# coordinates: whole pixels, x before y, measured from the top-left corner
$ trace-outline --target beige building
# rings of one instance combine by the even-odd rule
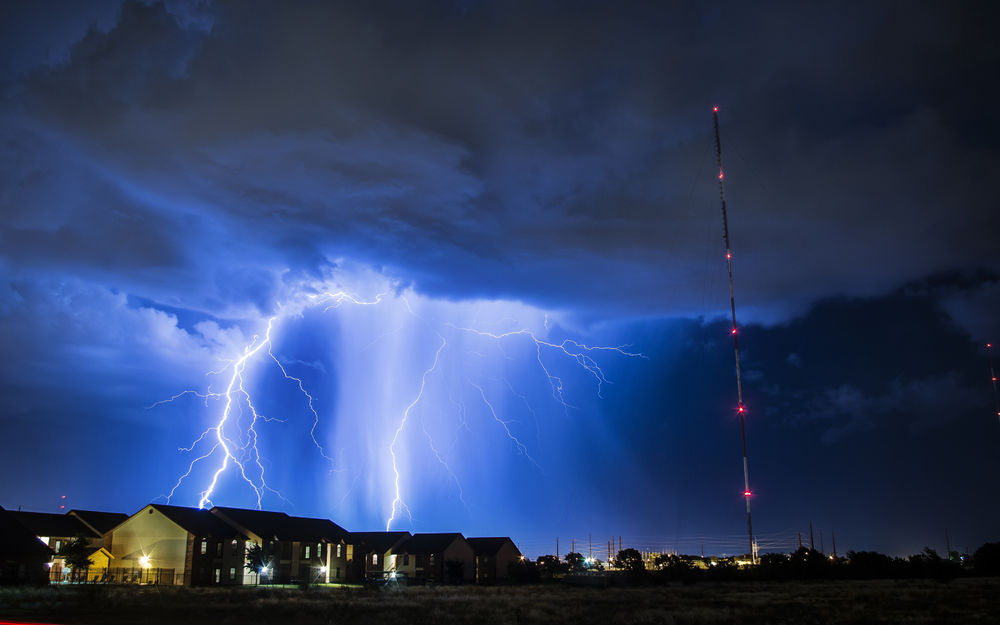
[[[120,583],[150,583],[191,586],[212,585],[236,585],[246,583],[245,559],[247,538],[236,529],[206,510],[151,503],[111,530],[111,552],[115,558],[108,581]]]

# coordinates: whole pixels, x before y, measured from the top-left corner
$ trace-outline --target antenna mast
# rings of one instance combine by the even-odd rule
[[[994,394],[996,413],[999,422],[1000,420],[1000,391],[998,391],[998,380],[993,358],[992,347],[992,343],[986,343],[990,366],[990,372]]]
[[[738,404],[738,414],[741,432],[743,460],[744,481],[745,489],[743,494],[746,501],[747,521],[751,561],[756,563],[757,557],[757,545],[753,535],[750,505],[751,490],[749,486],[744,414],[745,410],[742,391],[742,381],[735,310],[732,264],[732,257],[729,234],[721,151],[721,145],[719,127],[718,106],[714,106],[713,115],[716,153],[719,172],[718,176],[723,224],[723,230],[729,281],[732,322],[731,333],[733,339],[736,373]]]

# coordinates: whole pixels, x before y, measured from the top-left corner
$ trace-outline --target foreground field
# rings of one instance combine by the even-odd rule
[[[880,580],[876,581],[722,583],[632,588],[586,589],[555,585],[486,588],[470,587],[408,588],[393,590],[327,589],[190,589],[143,587],[92,587],[0,588],[0,619],[72,624],[213,624],[266,625],[271,623],[363,625],[397,623],[444,625],[455,623],[513,624],[530,623],[609,623],[652,624],[913,623],[1000,623],[1000,578],[972,578],[949,582]]]

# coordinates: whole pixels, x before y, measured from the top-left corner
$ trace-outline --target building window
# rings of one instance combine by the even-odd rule
[[[222,555],[222,543],[221,541],[217,543],[216,555],[221,557]]]
[[[236,576],[236,568],[234,567],[230,569],[230,580],[235,580]]]
[[[305,545],[304,550],[304,558],[308,560],[311,556],[311,546],[309,545]]]
[[[232,549],[232,555],[236,555],[238,551],[238,540],[234,538],[231,543]]]
[[[338,566],[335,570],[335,578],[339,579],[341,576],[339,567]]]
[[[403,565],[405,566],[409,566],[409,554],[404,554],[403,559]]]
[[[214,579],[215,583],[219,584],[221,577],[221,569],[217,568],[215,569],[214,570]]]
[[[201,541],[200,552],[201,555],[205,555],[207,552],[208,546],[208,542],[206,538]]]
[[[56,540],[55,543],[55,553],[59,553],[61,549],[61,540]]]
[[[322,558],[323,556],[323,544],[318,542],[317,547],[317,554],[316,554],[318,558]]]
[[[342,556],[342,546],[341,544],[337,544],[336,553],[336,557],[339,558]]]
[[[429,556],[429,566],[433,567],[435,564],[435,554],[431,553]]]
[[[371,561],[372,565],[377,565],[378,563],[378,557],[377,553],[373,553]]]

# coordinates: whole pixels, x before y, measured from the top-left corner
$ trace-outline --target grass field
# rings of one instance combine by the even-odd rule
[[[891,623],[923,624],[940,623],[1000,624],[1000,578],[968,578],[945,583],[920,580],[781,582],[739,582],[628,588],[588,589],[550,585],[482,588],[478,587],[409,588],[378,590],[320,588],[307,590],[250,588],[222,589],[196,589],[141,587],[82,587],[0,588],[0,619],[72,624],[124,624],[141,623],[185,625],[349,624],[353,625],[409,623],[441,625],[456,623],[514,624],[521,623],[575,624],[580,623],[678,624]]]

